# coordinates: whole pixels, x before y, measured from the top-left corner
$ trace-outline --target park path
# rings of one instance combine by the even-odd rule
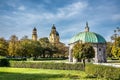
[[[101,65],[110,66],[118,68],[120,68],[120,63],[94,63],[92,64]]]

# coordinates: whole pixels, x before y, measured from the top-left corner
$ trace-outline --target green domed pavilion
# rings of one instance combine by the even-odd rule
[[[100,35],[96,33],[92,32],[81,32],[79,33],[73,37],[72,38],[69,43],[73,43],[80,40],[84,42],[97,43],[106,43],[106,40]]]
[[[72,37],[69,42],[69,60],[70,62],[74,62],[78,60],[74,59],[74,57],[72,57],[72,49],[75,43],[78,42],[87,43],[91,43],[95,51],[95,56],[94,61],[98,63],[99,62],[106,62],[106,54],[105,56],[106,48],[106,41],[102,36],[98,34],[93,32],[89,32],[89,30],[88,23],[86,23],[85,31],[83,32],[81,32]]]

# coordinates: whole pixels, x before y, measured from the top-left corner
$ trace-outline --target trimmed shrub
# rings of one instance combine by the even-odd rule
[[[50,60],[65,60],[69,58],[34,58],[35,61],[39,61]]]
[[[109,80],[111,79],[112,80],[120,80],[120,68],[111,67],[111,66],[97,65],[91,64],[87,64],[85,71],[88,75],[89,77],[93,76],[91,77],[105,78]]]
[[[11,67],[24,68],[36,68],[49,69],[53,69],[66,70],[79,70],[83,71],[84,69],[83,64],[81,63],[72,64],[68,63],[63,63],[49,62],[35,62],[21,61],[10,61],[11,66],[10,64]]]
[[[4,59],[0,59],[0,67],[9,67],[10,66],[9,61],[8,59],[2,58]]]
[[[26,61],[26,58],[6,58],[10,61]]]

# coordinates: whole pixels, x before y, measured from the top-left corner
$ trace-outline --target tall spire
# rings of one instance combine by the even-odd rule
[[[88,22],[86,22],[85,32],[89,32]]]

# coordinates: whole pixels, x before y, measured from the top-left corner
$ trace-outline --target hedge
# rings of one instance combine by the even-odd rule
[[[93,77],[104,78],[110,80],[120,80],[120,68],[111,67],[111,66],[97,65],[91,64],[87,64],[85,71],[88,75],[88,77]]]
[[[10,65],[9,60],[5,58],[1,58],[3,59],[0,59],[0,67],[9,67]]]
[[[53,69],[66,70],[79,70],[83,71],[84,69],[84,68],[82,63],[77,63],[73,64],[69,63],[63,63],[49,62],[38,62],[34,61],[36,62],[21,61],[10,61],[10,65],[11,67],[22,68],[36,68],[49,69]]]
[[[62,58],[35,58],[32,60],[38,61],[51,60],[65,60],[69,58],[64,58],[66,57]]]
[[[36,58],[32,57],[28,58],[11,58],[7,57],[9,58],[5,58],[11,61],[40,61],[53,60],[65,60],[69,58]]]

